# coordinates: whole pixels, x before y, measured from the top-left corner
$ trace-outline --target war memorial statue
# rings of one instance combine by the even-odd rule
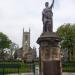
[[[53,15],[52,8],[54,5],[54,0],[53,1],[50,7],[49,8],[49,3],[47,2],[45,3],[45,7],[47,8],[43,9],[42,14],[43,27],[43,32],[52,32],[53,30],[52,31],[53,27],[53,21],[52,17]]]
[[[52,9],[54,5],[54,0],[53,0],[51,5],[50,7],[48,2],[45,3],[45,7],[47,8],[43,9],[42,14],[43,29],[43,31],[37,41],[38,44],[40,45],[39,50],[39,75],[62,75],[62,71],[61,60],[60,49],[59,45],[60,39],[56,33],[54,32],[53,31],[53,14]]]

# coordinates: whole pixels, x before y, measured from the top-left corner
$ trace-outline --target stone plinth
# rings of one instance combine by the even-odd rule
[[[40,45],[39,50],[39,63],[40,71],[39,69],[40,73],[39,71],[40,75],[61,75],[61,62],[60,53],[59,42],[60,40],[56,34],[57,33],[51,32],[44,32],[46,33],[42,33],[40,37],[38,38],[37,43]]]

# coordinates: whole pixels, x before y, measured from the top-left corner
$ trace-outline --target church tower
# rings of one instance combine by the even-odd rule
[[[24,32],[24,27],[23,30],[23,40],[22,44],[23,48],[23,55],[24,57],[26,53],[27,54],[29,52],[30,48],[30,30],[29,28],[29,32]]]
[[[33,62],[31,61],[35,60],[36,56],[36,48],[35,47],[33,48],[30,47],[30,28],[28,32],[25,32],[23,27],[23,34],[22,43],[22,47],[17,51],[16,49],[16,59],[19,59],[24,61],[25,62]]]

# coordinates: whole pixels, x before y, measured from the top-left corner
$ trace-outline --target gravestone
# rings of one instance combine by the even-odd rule
[[[43,10],[42,15],[43,27],[43,31],[39,38],[38,37],[37,43],[40,45],[39,50],[39,75],[61,75],[62,73],[61,60],[60,49],[59,45],[60,39],[56,33],[54,32],[53,31],[53,21],[52,16],[53,18],[52,8],[54,4],[54,0],[53,1],[50,7],[49,8],[49,4],[47,1],[45,4],[46,8]]]

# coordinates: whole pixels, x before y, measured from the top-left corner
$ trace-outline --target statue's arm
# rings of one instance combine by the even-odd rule
[[[50,7],[52,10],[52,8],[54,5],[54,0],[53,1]]]

